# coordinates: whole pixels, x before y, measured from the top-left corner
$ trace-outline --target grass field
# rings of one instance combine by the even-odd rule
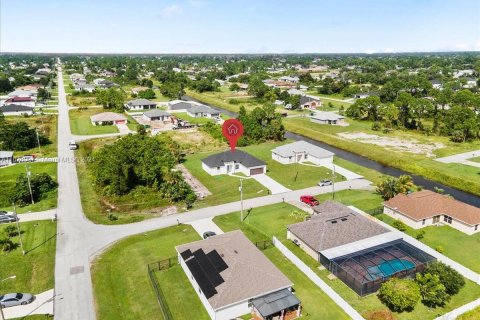
[[[20,246],[10,252],[0,252],[1,267],[0,268],[0,280],[15,275],[15,279],[7,280],[1,283],[1,292],[29,292],[35,294],[54,288],[54,270],[56,239],[56,223],[48,220],[47,221],[27,222],[20,224],[21,234],[24,247],[26,254],[23,256]],[[6,225],[0,225],[0,237],[3,238]],[[19,240],[18,236],[12,238],[13,242],[18,244]]]
[[[150,319],[162,319],[157,301],[147,273],[147,264],[168,258],[176,256],[174,246],[194,241],[201,239],[198,235],[189,225],[181,225],[130,237],[120,241],[107,250],[92,264],[92,280],[96,305],[97,319],[104,320],[139,319],[145,320]],[[187,290],[183,295],[189,299],[189,309],[182,312],[191,312],[190,316],[194,315],[201,310],[194,308],[200,304],[191,302],[198,297]],[[188,284],[188,280],[173,273],[167,276],[172,280],[180,280]],[[175,310],[178,302],[170,307]]]
[[[480,307],[478,307],[464,314],[457,318],[457,320],[476,320],[480,319]]]
[[[67,98],[67,102],[69,106],[83,107],[94,106],[98,105],[96,101],[96,97],[92,96],[93,97],[85,96],[78,96],[68,95]]]
[[[189,116],[186,112],[184,113],[176,113],[174,114],[177,118],[182,119],[189,122],[193,124],[204,124],[210,122],[214,122],[214,120],[209,118],[201,117],[193,117]]]
[[[480,164],[480,157],[476,157],[472,158],[468,159],[468,160],[476,162],[479,162]]]
[[[100,134],[117,133],[118,131],[117,127],[113,125],[103,126],[95,126],[90,122],[90,116],[107,111],[100,108],[91,108],[93,109],[81,110],[70,110],[69,114],[71,130],[72,134],[77,135],[93,135]]]
[[[287,204],[277,204],[253,209],[250,217],[246,219],[244,223],[240,223],[239,212],[214,218],[214,222],[225,231],[240,229],[253,241],[257,241],[262,240],[273,235],[280,236],[279,239],[302,260],[330,286],[361,314],[374,310],[384,310],[386,308],[375,295],[371,295],[364,297],[360,297],[339,279],[330,280],[326,277],[331,273],[327,270],[319,270],[320,263],[312,258],[297,246],[286,239],[286,225],[295,222],[294,218],[289,215],[293,207]],[[442,308],[430,309],[419,303],[412,313],[395,313],[396,318],[400,320],[414,320],[433,319],[442,314],[450,311],[466,303],[474,300],[480,296],[480,287],[472,282],[468,280],[466,286],[462,289],[458,295],[452,297],[451,301]],[[374,195],[369,194],[366,190],[361,192],[362,196],[353,194],[354,191],[343,191],[338,194],[338,199],[348,204],[352,204],[363,210],[367,210],[374,205],[367,203],[370,201],[378,202]],[[276,264],[280,267],[287,261],[283,261],[282,264]],[[320,200],[326,200],[322,196]]]
[[[0,189],[2,192],[0,195],[0,209],[11,211],[13,209],[8,198],[10,191],[15,185],[18,176],[22,174],[26,174],[25,166],[33,175],[40,173],[46,173],[52,176],[53,179],[56,180],[57,170],[57,163],[42,163],[38,162],[34,163],[17,164],[12,166],[0,168]],[[57,204],[57,189],[56,189],[44,195],[46,196],[41,201],[22,207],[17,207],[17,213],[20,213],[42,211],[55,208]],[[1,207],[2,203],[5,207]]]
[[[445,147],[434,151],[435,155],[439,157],[480,149],[480,141],[458,144],[449,141],[447,137],[427,136],[411,131],[404,131],[398,130],[388,134],[371,130],[371,123],[347,119],[351,126],[345,127],[321,125],[313,123],[304,118],[287,118],[283,121],[287,130],[321,141],[366,157],[387,166],[395,167],[459,189],[480,195],[480,168],[453,163],[449,164],[440,163],[428,157],[424,154],[416,154],[370,144],[347,140],[339,137],[336,133],[345,132],[363,132],[369,134],[374,134],[383,137],[398,138],[402,140],[410,140],[414,139],[423,144],[442,143]]]
[[[436,247],[441,246],[444,248],[444,255],[472,270],[480,274],[480,234],[468,235],[449,226],[429,226],[421,229],[425,231],[424,237],[421,241],[427,245],[435,249]],[[384,214],[376,216],[381,220],[391,225],[396,220]],[[407,226],[406,233],[414,237],[417,235],[418,231]]]

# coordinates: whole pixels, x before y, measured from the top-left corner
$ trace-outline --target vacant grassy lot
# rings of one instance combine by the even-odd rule
[[[183,320],[197,319],[200,320],[209,320],[210,318],[202,303],[180,265],[175,265],[169,269],[155,272],[157,278],[163,292],[168,305],[174,319]],[[159,319],[163,316],[159,315]]]
[[[147,264],[168,258],[176,256],[175,246],[201,239],[198,235],[189,225],[181,225],[130,237],[118,242],[104,253],[92,264],[92,280],[97,311],[97,318],[101,320],[142,319],[161,319],[160,309],[147,273]],[[183,297],[188,297],[189,309],[194,315],[196,310],[192,307],[199,304],[191,301],[198,299],[196,294],[188,294],[188,289],[192,287],[184,288],[176,284],[178,288],[186,289]],[[179,301],[171,307],[172,311],[177,308]],[[178,277],[183,281],[188,282],[187,278]],[[171,274],[174,281],[176,274]],[[162,285],[167,285],[162,281]]]
[[[94,96],[78,96],[68,95],[67,98],[67,102],[69,106],[81,107],[96,106],[98,105],[96,101],[96,97]]]
[[[429,226],[421,229],[425,231],[424,237],[421,241],[434,249],[440,246],[444,248],[444,255],[458,262],[468,268],[480,274],[480,234],[468,235],[449,226]],[[393,224],[394,219],[384,214],[381,214],[376,217],[389,224]],[[419,230],[416,230],[407,226],[406,233],[414,237],[416,236]]]
[[[348,206],[352,205],[366,212],[370,213],[379,208],[382,207],[382,200],[381,196],[372,191],[362,190],[343,190],[335,193],[335,200]],[[321,202],[328,200],[332,200],[332,194],[322,194],[315,197]]]
[[[117,127],[113,125],[103,126],[94,126],[91,122],[89,117],[93,115],[107,111],[101,108],[90,108],[92,109],[82,110],[77,109],[75,110],[70,110],[69,114],[71,130],[72,134],[77,135],[90,135],[103,134],[114,133],[118,132]]]
[[[364,297],[360,297],[339,279],[330,280],[326,277],[331,273],[327,270],[319,270],[320,263],[312,258],[297,246],[286,239],[286,225],[296,222],[294,218],[290,216],[291,210],[295,208],[287,204],[277,204],[253,209],[251,213],[251,217],[247,218],[244,223],[240,223],[239,212],[214,218],[214,222],[225,231],[240,229],[253,241],[259,241],[273,235],[280,235],[279,239],[292,251],[301,259],[329,285],[360,313],[364,314],[369,311],[387,309],[374,294]],[[430,309],[419,303],[413,312],[405,313],[395,314],[396,318],[400,320],[414,320],[433,319],[440,315],[450,311],[466,303],[474,300],[480,296],[480,287],[472,282],[468,280],[466,286],[462,289],[458,295],[454,296],[446,306],[442,308]],[[339,200],[348,204],[352,204],[363,210],[367,210],[372,206],[366,202],[370,201],[378,201],[375,197],[367,192],[362,192],[363,197],[352,194],[357,191],[343,191],[338,193]],[[287,262],[284,257],[281,264],[276,263],[278,267],[284,271],[287,276],[291,276],[282,268]],[[289,278],[296,284],[298,284],[293,278]],[[265,254],[271,258],[266,249]],[[305,303],[307,313],[309,308]],[[280,254],[276,249],[272,249]],[[301,298],[302,302],[305,298]]]
[[[341,138],[337,134],[341,132],[360,132],[404,140],[410,140],[414,139],[423,144],[442,143],[447,147],[434,151],[435,155],[441,157],[473,150],[480,149],[480,141],[458,144],[449,141],[447,137],[427,136],[411,131],[395,131],[389,134],[371,130],[371,123],[356,121],[349,119],[350,127],[331,126],[315,124],[304,118],[286,118],[284,123],[287,130],[318,140],[372,159],[384,165],[398,168],[459,189],[480,195],[480,168],[453,163],[449,164],[440,163],[425,155],[399,151],[393,149]]]
[[[36,222],[26,222],[20,224],[21,234],[26,254],[23,256],[20,246],[10,252],[0,252],[1,267],[0,268],[0,280],[15,275],[15,279],[7,280],[1,283],[1,292],[29,292],[35,294],[54,288],[54,271],[56,240],[56,222],[46,221],[38,221]],[[4,230],[7,225],[0,225],[0,238],[4,238]],[[14,243],[19,244],[19,239],[18,236],[11,238]]]
[[[0,197],[0,209],[10,211],[13,209],[10,203],[9,196],[16,183],[18,176],[22,174],[25,175],[26,171],[25,167],[34,175],[40,173],[46,173],[52,176],[53,179],[56,180],[57,170],[57,163],[42,163],[38,162],[36,163],[32,163],[18,164],[0,169],[0,188],[1,192]],[[23,207],[17,207],[17,212],[19,213],[42,211],[56,207],[57,203],[57,189],[56,189],[46,194],[44,198],[34,204],[30,204]],[[2,203],[4,207],[2,208]]]

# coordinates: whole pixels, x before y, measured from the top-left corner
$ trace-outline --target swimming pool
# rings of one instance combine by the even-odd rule
[[[391,260],[385,261],[381,263],[376,266],[372,266],[367,268],[369,274],[368,276],[371,280],[375,280],[375,279],[388,277],[398,272],[415,268],[415,264],[409,260],[401,259],[393,259]]]

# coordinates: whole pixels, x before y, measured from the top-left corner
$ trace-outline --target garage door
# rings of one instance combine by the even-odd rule
[[[114,123],[119,124],[125,124],[125,120],[118,120]]]
[[[264,172],[263,166],[262,168],[258,168],[250,169],[250,175],[263,174]]]

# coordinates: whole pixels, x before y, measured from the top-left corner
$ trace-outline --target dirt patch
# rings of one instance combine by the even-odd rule
[[[203,199],[203,198],[212,194],[201,182],[188,171],[182,164],[176,166],[176,169],[180,170],[185,180],[189,185],[195,193],[199,199]]]
[[[363,143],[372,144],[387,148],[392,149],[396,151],[407,152],[418,154],[424,154],[428,157],[433,157],[436,155],[432,152],[445,146],[441,143],[420,143],[417,139],[403,140],[398,138],[390,137],[386,137],[360,132],[351,132],[349,133],[338,133],[339,136],[343,138],[348,140],[357,141]]]

